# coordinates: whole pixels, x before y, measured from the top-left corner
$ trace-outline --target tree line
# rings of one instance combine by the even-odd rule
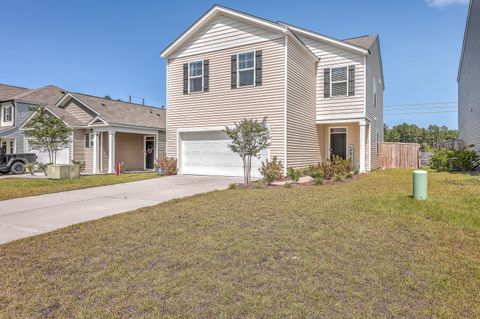
[[[447,126],[429,125],[426,129],[413,124],[402,123],[391,128],[388,125],[384,124],[384,138],[385,142],[419,143],[424,148],[433,147],[434,144],[442,141],[458,139],[458,130],[450,130]]]

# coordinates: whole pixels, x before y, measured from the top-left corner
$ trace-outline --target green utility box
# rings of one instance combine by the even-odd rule
[[[415,170],[413,173],[413,198],[419,200],[426,200],[428,196],[428,172],[424,170]]]

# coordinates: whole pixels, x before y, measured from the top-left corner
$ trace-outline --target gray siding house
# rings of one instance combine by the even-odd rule
[[[471,0],[469,6],[461,56],[457,78],[458,84],[458,122],[460,138],[468,145],[475,145],[478,151],[480,151],[480,0]]]
[[[0,133],[0,145],[6,148],[7,153],[36,152],[38,162],[48,163],[50,159],[48,155],[41,150],[35,149],[32,140],[30,122],[40,105],[44,106],[49,115],[61,118],[68,127],[72,128],[72,136],[68,145],[57,153],[56,162],[60,164],[68,164],[71,160],[85,162],[87,173],[114,173],[115,162],[123,162],[128,170],[139,171],[153,169],[154,162],[160,155],[165,153],[165,122],[166,118],[164,109],[109,99],[73,92],[69,92],[61,88],[51,85],[35,89],[29,89],[0,84],[0,100],[1,110]]]

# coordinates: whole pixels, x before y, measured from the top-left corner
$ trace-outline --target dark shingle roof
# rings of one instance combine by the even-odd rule
[[[372,45],[375,41],[377,39],[378,35],[374,34],[372,35],[368,35],[352,38],[346,39],[342,41],[358,46],[359,46],[368,50]]]

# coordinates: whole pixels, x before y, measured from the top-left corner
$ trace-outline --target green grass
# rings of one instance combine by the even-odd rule
[[[129,173],[127,174],[122,174],[118,176],[112,175],[81,176],[79,179],[57,180],[22,178],[12,178],[0,179],[0,201],[10,199],[66,191],[88,188],[92,187],[103,186],[149,179],[159,177],[154,173]]]
[[[69,318],[324,318],[480,318],[480,184],[466,181],[473,177],[460,174],[430,172],[430,198],[424,202],[411,200],[411,171],[405,170],[376,171],[360,179],[337,184],[311,187],[264,189],[235,189],[208,193],[86,223],[0,246],[0,317],[33,318],[61,317]]]

